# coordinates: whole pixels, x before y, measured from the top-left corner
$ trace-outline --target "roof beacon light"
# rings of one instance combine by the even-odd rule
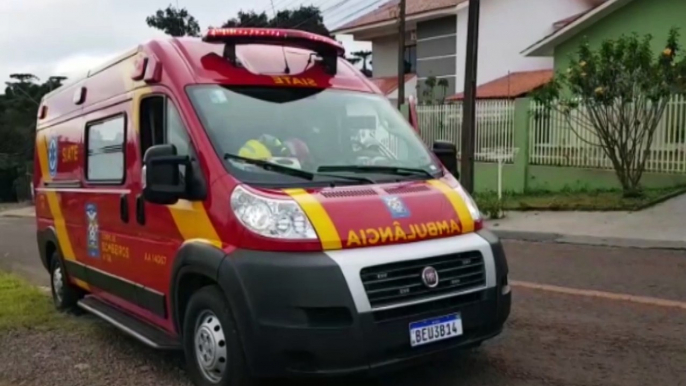
[[[236,45],[243,44],[263,44],[294,47],[312,50],[320,56],[325,67],[330,74],[335,75],[337,71],[337,63],[338,57],[343,57],[345,53],[344,47],[338,42],[327,37],[305,31],[281,29],[253,28],[210,28],[203,38],[203,41],[211,43],[225,43],[224,57],[236,65]]]

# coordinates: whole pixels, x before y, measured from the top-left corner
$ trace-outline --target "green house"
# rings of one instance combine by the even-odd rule
[[[555,71],[563,71],[568,67],[570,55],[574,55],[577,49],[584,39],[588,39],[592,47],[598,47],[604,40],[635,33],[640,35],[651,34],[656,54],[663,50],[669,31],[673,27],[679,28],[681,33],[680,43],[686,48],[686,0],[596,0],[596,7],[585,12],[560,21],[555,24],[555,32],[546,36],[523,51],[523,55],[531,57],[554,56]]]

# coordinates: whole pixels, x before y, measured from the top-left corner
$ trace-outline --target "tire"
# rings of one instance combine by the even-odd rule
[[[50,274],[51,290],[54,304],[57,310],[65,312],[66,311],[73,311],[77,309],[77,302],[82,296],[82,292],[69,283],[63,266],[61,258],[57,252],[52,254]]]
[[[202,288],[192,295],[185,312],[182,335],[187,371],[194,385],[199,386],[246,386],[255,384],[246,365],[242,343],[233,316],[231,309],[224,295],[217,286],[208,286]]]

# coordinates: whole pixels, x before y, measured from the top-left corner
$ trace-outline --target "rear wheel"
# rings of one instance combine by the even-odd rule
[[[56,308],[61,311],[70,311],[75,309],[78,301],[81,296],[81,292],[70,283],[68,281],[60,256],[55,252],[51,259],[51,268],[50,272],[51,280],[51,290],[54,303]]]
[[[228,302],[217,286],[209,286],[201,289],[192,295],[185,314],[183,328],[183,344],[189,376],[195,385],[200,386],[220,385],[225,386],[241,386],[253,384],[245,362],[242,344]]]

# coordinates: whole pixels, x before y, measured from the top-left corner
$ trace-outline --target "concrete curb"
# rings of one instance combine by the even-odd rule
[[[7,214],[0,213],[0,218],[35,218],[35,215],[31,215],[15,214],[11,213]]]
[[[686,241],[670,240],[656,240],[629,238],[613,238],[589,236],[585,236],[567,235],[555,233],[499,230],[491,228],[490,230],[503,239],[538,242],[546,242],[566,244],[575,244],[597,246],[645,249],[686,250]]]

